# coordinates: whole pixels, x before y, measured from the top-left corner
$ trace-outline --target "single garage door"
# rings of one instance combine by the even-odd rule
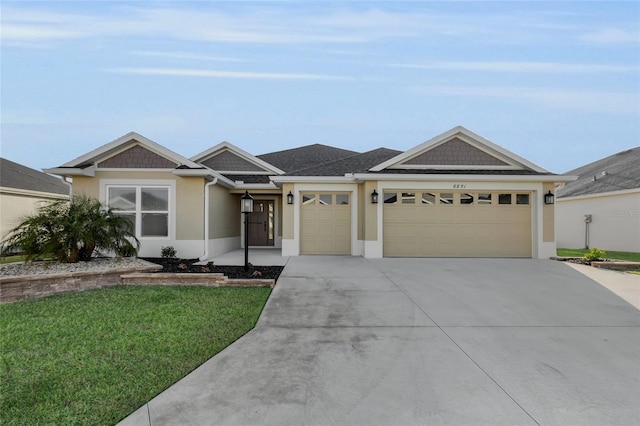
[[[413,257],[531,257],[531,193],[523,192],[471,192],[399,190],[385,190],[383,196],[384,205],[383,210],[384,225],[383,252],[384,256]]]
[[[300,250],[302,254],[334,254],[347,255],[351,253],[351,193],[306,192],[301,194],[302,203],[301,208],[301,245]]]

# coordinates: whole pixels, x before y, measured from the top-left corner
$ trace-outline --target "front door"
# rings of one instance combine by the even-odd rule
[[[249,246],[274,246],[274,200],[254,200],[254,208],[253,213],[249,215]]]

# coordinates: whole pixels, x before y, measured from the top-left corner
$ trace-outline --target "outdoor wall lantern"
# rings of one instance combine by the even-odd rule
[[[377,204],[378,202],[378,194],[375,188],[371,194],[371,203],[373,204]]]
[[[551,191],[547,191],[549,192],[544,196],[544,202],[547,206],[548,205],[554,204],[554,195]]]
[[[241,198],[241,211],[245,217],[244,254],[244,268],[246,272],[249,268],[248,256],[249,234],[249,224],[248,215],[253,212],[253,197],[246,190],[245,193]]]
[[[293,204],[293,199],[294,197],[291,191],[289,191],[289,192],[286,197],[287,197],[287,204],[289,204],[289,205]]]

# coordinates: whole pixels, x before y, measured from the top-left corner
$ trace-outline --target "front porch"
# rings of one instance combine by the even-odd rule
[[[249,247],[248,256],[248,262],[257,266],[285,266],[289,259],[289,256],[282,256],[282,252],[281,248],[255,248]],[[203,264],[210,262],[214,262],[215,265],[244,265],[244,249],[236,249],[220,255],[211,257],[198,263]]]

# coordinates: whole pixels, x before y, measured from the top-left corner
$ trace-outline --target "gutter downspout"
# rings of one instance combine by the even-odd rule
[[[203,255],[198,259],[201,261],[206,261],[209,255],[208,244],[210,223],[209,222],[209,187],[213,185],[217,184],[219,178],[215,177],[212,181],[206,184],[205,183],[204,212],[204,236],[203,240],[204,242],[204,246]]]

